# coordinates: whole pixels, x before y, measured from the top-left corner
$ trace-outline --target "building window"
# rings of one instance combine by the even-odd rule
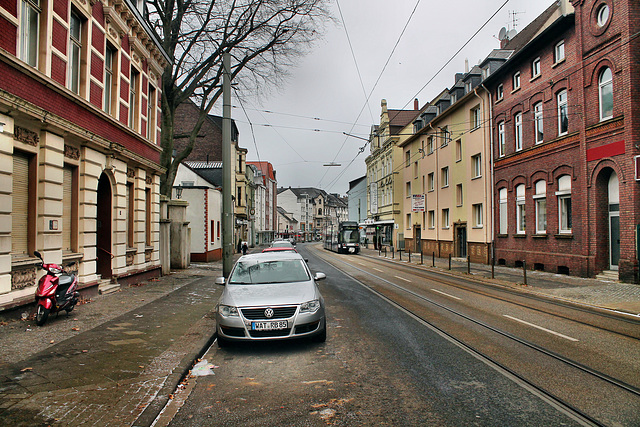
[[[238,207],[242,206],[242,187],[237,187],[237,197],[236,204]]]
[[[114,73],[116,62],[116,58],[117,51],[107,42],[105,53],[105,70],[104,93],[104,110],[107,114],[111,114],[113,110],[114,95],[115,91],[114,86]]]
[[[465,82],[465,94],[471,92],[472,88],[472,86],[471,82]]]
[[[452,92],[450,95],[450,100],[451,104],[454,104],[457,100],[457,96],[456,92]]]
[[[540,180],[535,183],[535,193],[533,197],[535,204],[536,226],[536,234],[545,234],[547,225],[546,206],[546,180]]]
[[[34,249],[35,236],[33,230],[33,226],[35,223],[35,208],[37,201],[34,197],[36,194],[35,185],[36,157],[18,151],[14,151],[13,156],[13,164],[11,204],[11,253],[12,259],[28,257],[30,252]]]
[[[567,92],[568,91],[564,90],[557,94],[558,114],[558,125],[559,135],[565,135],[568,131],[568,105]]]
[[[434,173],[432,172],[428,174],[427,182],[428,186],[428,191],[434,191],[435,186],[434,181]]]
[[[456,202],[458,207],[462,206],[463,204],[463,188],[462,184],[457,184],[456,187]]]
[[[472,166],[473,170],[471,171],[473,172],[472,177],[474,178],[478,178],[482,176],[482,161],[481,154],[477,154],[477,155],[472,156],[471,161],[472,159]]]
[[[572,219],[571,186],[571,179],[569,175],[563,175],[558,180],[558,191],[555,193],[558,199],[559,219],[559,233],[572,233]]]
[[[156,91],[155,86],[149,85],[148,93],[147,108],[147,137],[150,141],[155,142],[156,132],[156,106],[157,102],[156,97]]]
[[[515,150],[520,152],[523,148],[523,138],[522,117],[522,113],[517,113],[514,118],[515,141]]]
[[[23,0],[21,8],[20,37],[20,59],[33,67],[38,67],[39,43],[39,25],[41,9],[40,8],[40,0]]]
[[[597,25],[600,27],[604,27],[607,23],[609,19],[610,11],[608,4],[604,4],[598,8],[596,19],[597,17]]]
[[[600,115],[600,121],[613,118],[613,93],[612,74],[610,68],[607,67],[602,70],[599,76],[599,93]]]
[[[417,160],[415,163],[414,161],[414,178],[416,178],[417,179],[419,175],[418,173],[419,171],[418,164]]]
[[[534,126],[535,140],[536,144],[543,142],[544,137],[543,126],[543,106],[542,101],[534,105]]]
[[[483,227],[483,213],[482,204],[474,204],[472,207],[473,219],[474,223],[474,227],[479,228]]]
[[[427,154],[432,154],[434,149],[434,145],[433,142],[434,138],[433,136],[429,136],[428,138],[427,149]]]
[[[146,187],[145,192],[145,245],[149,248],[152,244],[152,206],[151,189]],[[212,231],[213,234],[213,228]]]
[[[442,228],[447,229],[449,228],[449,210],[448,208],[446,209],[442,209]]]
[[[499,191],[499,234],[504,235],[508,233],[508,220],[507,216],[508,212],[507,197],[507,189],[502,187]]]
[[[441,174],[442,188],[448,187],[449,185],[449,168],[447,167],[445,167],[441,169]]]
[[[460,139],[459,138],[456,142],[456,162],[458,162],[462,160],[462,144]]]
[[[428,221],[429,225],[428,225],[431,229],[435,228],[435,212],[434,210],[430,210],[428,213]]]
[[[541,65],[540,58],[536,58],[532,63],[532,78],[534,78],[540,75],[541,71]]]
[[[411,182],[406,182],[405,187],[405,196],[406,198],[410,198],[411,196]]]
[[[411,214],[409,213],[407,214],[406,215],[405,228],[408,230],[412,229],[411,228]]]
[[[447,146],[449,141],[449,133],[447,125],[442,127],[440,127],[440,129],[442,133],[442,141],[440,146],[443,147]]]
[[[519,89],[520,87],[520,73],[519,71],[513,74],[513,90]]]
[[[498,142],[499,156],[501,157],[505,156],[505,152],[506,148],[505,143],[505,138],[504,121],[502,121],[498,123]]]
[[[62,206],[63,210],[62,221],[62,248],[63,252],[75,252],[77,244],[77,237],[76,239],[78,221],[77,216],[77,168],[65,164],[63,171],[63,191]]]
[[[411,157],[410,150],[409,150],[405,152],[405,167],[409,167],[411,163]]]
[[[129,182],[126,186],[126,205],[125,210],[127,214],[126,229],[126,244],[127,248],[132,248],[134,245],[134,188],[133,183]]]
[[[496,94],[496,100],[502,100],[504,95],[503,85],[501,84],[500,83],[497,87]]]
[[[70,29],[69,33],[70,37],[70,43],[69,47],[70,51],[69,58],[69,89],[79,95],[80,88],[81,66],[82,38],[82,21],[79,15],[74,10],[71,13]]]
[[[138,107],[138,95],[139,73],[132,66],[131,71],[129,92],[129,126],[133,129],[137,130],[138,121],[137,119],[139,118],[137,113]]]
[[[478,129],[481,125],[481,112],[480,107],[476,107],[471,110],[471,120],[472,130],[474,129]],[[446,138],[446,133],[445,136]]]
[[[555,63],[557,63],[562,62],[565,58],[564,40],[561,41],[555,45],[554,54]]]
[[[525,197],[525,185],[521,184],[516,187],[516,230],[517,234],[525,234],[526,230],[526,220]]]

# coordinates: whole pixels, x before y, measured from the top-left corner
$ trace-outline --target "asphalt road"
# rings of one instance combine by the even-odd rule
[[[329,334],[325,344],[298,342],[249,344],[220,349],[214,345],[193,372],[197,374],[184,383],[184,390],[177,393],[173,408],[169,408],[156,425],[309,425],[576,425],[577,420],[550,403],[534,389],[473,354],[420,319],[384,299],[320,258],[316,252],[300,247],[312,270],[325,272],[328,278],[319,284],[327,305]]]

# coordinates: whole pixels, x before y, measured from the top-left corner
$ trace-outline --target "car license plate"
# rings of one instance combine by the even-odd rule
[[[262,331],[273,330],[280,330],[288,328],[288,321],[267,321],[265,322],[252,322],[252,330]]]

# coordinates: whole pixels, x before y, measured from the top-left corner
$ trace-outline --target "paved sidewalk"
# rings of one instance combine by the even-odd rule
[[[221,262],[198,265],[137,286],[127,287],[116,293],[93,298],[90,304],[79,305],[70,315],[52,316],[43,327],[36,327],[34,321],[12,321],[0,323],[0,425],[22,426],[45,425],[76,425],[146,426],[152,423],[193,363],[211,344],[215,336],[214,307],[223,288],[214,284],[214,279],[221,275]]]
[[[562,275],[537,271],[527,270],[526,275],[526,286],[524,283],[525,277],[522,269],[496,266],[494,272],[494,279],[491,278],[491,266],[472,262],[468,267],[466,260],[453,259],[450,271],[448,258],[435,258],[435,267],[433,256],[426,255],[421,259],[420,254],[413,253],[411,257],[411,264],[417,268],[432,269],[451,274],[467,274],[468,268],[473,278],[495,285],[505,286],[525,292],[534,293],[548,297],[609,310],[640,317],[640,285]],[[391,262],[409,263],[409,256],[403,252],[401,260],[399,253],[383,252],[371,249],[361,249],[361,254],[366,256],[379,257]]]

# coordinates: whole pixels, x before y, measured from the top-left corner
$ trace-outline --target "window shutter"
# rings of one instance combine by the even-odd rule
[[[63,252],[71,252],[74,250],[71,246],[72,222],[72,194],[73,188],[72,184],[73,180],[73,170],[66,166],[63,170],[63,200],[62,198],[63,206],[62,229],[62,248]]]
[[[29,160],[27,156],[14,151],[13,160],[12,216],[12,247],[11,249],[12,255],[26,255],[28,252],[28,233],[29,183]]]

